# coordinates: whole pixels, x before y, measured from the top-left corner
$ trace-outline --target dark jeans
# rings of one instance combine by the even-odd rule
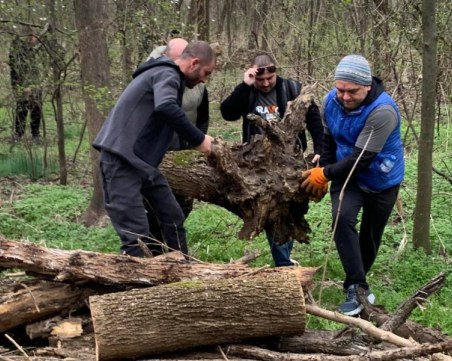
[[[103,150],[100,157],[100,168],[103,181],[105,207],[113,225],[121,240],[121,251],[126,254],[141,257],[145,255],[138,243],[138,237],[145,243],[149,243],[149,226],[143,200],[147,200],[158,218],[163,235],[163,239],[170,250],[179,250],[186,254],[187,250],[185,230],[183,224],[185,217],[166,180],[157,167],[150,175],[132,166],[121,158]]]
[[[160,223],[150,203],[147,199],[144,199],[144,203],[147,215],[150,231],[149,235],[150,239],[148,244],[148,248],[149,248],[153,256],[156,256],[164,253],[164,244],[162,230]],[[182,210],[184,214],[185,219],[188,217],[193,208],[193,199],[191,198],[175,194],[175,198]]]
[[[266,234],[273,260],[276,267],[290,266],[294,265],[290,257],[294,242],[292,239],[282,244],[278,244],[273,241],[273,238],[269,232],[266,232]]]
[[[34,90],[31,94],[27,95],[24,94],[17,96],[16,106],[15,121],[15,133],[19,138],[23,136],[25,132],[26,120],[29,111],[30,113],[30,124],[31,132],[32,136],[39,136],[40,132],[39,130],[42,117],[42,92]]]
[[[381,242],[384,230],[398,195],[399,185],[378,193],[373,193],[364,191],[354,182],[349,182],[345,190],[335,233],[335,239],[336,245],[346,276],[343,286],[345,290],[352,284],[358,284],[367,289],[369,287],[366,280],[366,275],[372,266],[376,258]],[[338,210],[339,202],[339,195],[343,184],[338,182],[333,182],[331,186],[331,193],[333,217],[333,222],[335,221]],[[356,229],[358,213],[362,210],[360,229],[358,234]]]

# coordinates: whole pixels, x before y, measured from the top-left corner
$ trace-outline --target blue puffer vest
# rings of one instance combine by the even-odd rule
[[[337,145],[336,156],[337,162],[350,155],[355,147],[355,143],[367,120],[372,111],[378,107],[384,105],[391,105],[396,111],[398,118],[398,125],[389,136],[383,148],[378,154],[367,169],[358,173],[356,178],[360,187],[368,191],[379,192],[399,184],[403,181],[404,175],[404,162],[403,147],[400,135],[400,114],[397,106],[390,96],[386,92],[382,92],[372,103],[360,106],[359,108],[347,113],[336,97],[336,89],[332,89],[326,97],[324,117],[330,131]],[[387,173],[380,170],[380,164],[391,155],[395,155],[396,159],[395,163],[392,169]]]

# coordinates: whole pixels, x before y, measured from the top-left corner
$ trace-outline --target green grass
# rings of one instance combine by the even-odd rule
[[[1,234],[10,239],[24,239],[44,245],[48,247],[70,250],[81,249],[102,252],[116,252],[118,248],[118,239],[111,225],[105,228],[86,227],[79,222],[79,218],[87,206],[91,192],[85,188],[75,187],[66,187],[49,184],[31,184],[24,187],[23,192],[19,198],[11,204],[4,204],[1,213],[0,224]]]
[[[45,155],[43,147],[26,143],[22,144],[16,144],[6,153],[0,154],[0,176],[13,175],[21,175],[26,176],[33,181],[43,178],[51,177],[50,176],[58,173],[58,160],[56,155],[52,153]]]

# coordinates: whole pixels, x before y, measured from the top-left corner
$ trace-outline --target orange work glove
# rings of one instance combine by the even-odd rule
[[[312,195],[309,198],[310,200],[315,202],[317,203],[321,201],[328,192],[328,183],[323,186],[323,187],[318,193],[316,196]]]
[[[316,198],[320,197],[322,198],[326,193],[328,184],[328,180],[325,176],[323,171],[324,167],[316,167],[303,172],[302,171],[300,183],[300,187],[305,190],[305,192],[310,194]]]

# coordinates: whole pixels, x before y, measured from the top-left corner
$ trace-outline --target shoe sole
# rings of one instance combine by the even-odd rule
[[[342,312],[342,314],[349,316],[353,316],[358,314],[362,311],[363,307],[362,305],[359,305],[357,308],[351,311],[346,312]]]

